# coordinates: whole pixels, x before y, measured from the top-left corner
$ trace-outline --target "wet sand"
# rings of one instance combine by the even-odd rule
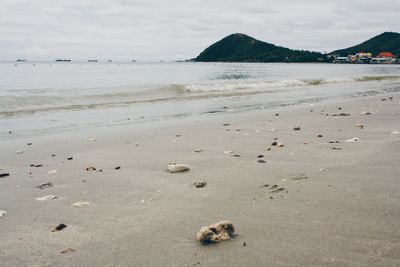
[[[126,125],[104,128],[88,129],[72,133],[50,134],[29,139],[18,137],[18,133],[12,133],[9,138],[0,142],[0,173],[8,172],[10,176],[0,178],[0,210],[8,211],[0,221],[0,266],[267,266],[400,266],[400,133],[400,118],[399,93],[305,106],[237,113],[213,114],[141,127]],[[232,220],[237,232],[231,240],[207,246],[199,244],[194,237],[202,226],[213,224],[221,220]],[[166,169],[169,162],[190,164],[192,170],[182,173],[168,173]],[[56,194],[56,199],[41,202],[34,198]],[[207,186],[198,189],[192,185],[196,180],[207,181]],[[50,231],[61,222],[68,228],[54,232]],[[54,187],[40,189],[36,186],[50,181]],[[73,207],[74,202],[91,202],[83,207]],[[270,146],[274,141],[282,143],[284,147]],[[256,162],[261,154],[266,163]],[[96,171],[85,171],[90,166],[96,167]],[[340,113],[351,114],[348,116],[331,116]],[[64,253],[59,252],[69,248],[75,250]],[[344,142],[356,137],[358,141]],[[31,164],[44,166],[30,168]],[[328,143],[334,139],[340,143]],[[299,125],[301,130],[292,130]]]

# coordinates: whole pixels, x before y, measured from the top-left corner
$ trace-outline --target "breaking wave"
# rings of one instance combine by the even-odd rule
[[[395,80],[399,79],[400,81],[400,76],[362,76],[364,77],[350,78],[332,78],[322,79],[294,80],[265,81],[257,82],[233,82],[215,83],[193,84],[173,84],[170,88],[180,93],[206,93],[219,92],[240,90],[253,89],[257,90],[261,89],[274,88],[295,87],[306,86],[314,86],[327,84],[342,83],[363,82],[374,81]]]

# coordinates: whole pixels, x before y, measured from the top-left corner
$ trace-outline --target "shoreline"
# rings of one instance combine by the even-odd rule
[[[97,265],[178,266],[206,265],[231,266],[336,266],[373,265],[396,266],[400,264],[399,196],[400,186],[398,182],[400,134],[390,134],[400,130],[399,92],[380,95],[291,107],[209,115],[169,121],[152,127],[126,125],[79,130],[72,135],[60,133],[3,141],[0,157],[2,172],[11,172],[10,177],[0,178],[0,209],[8,212],[0,221],[3,248],[0,252],[0,261],[8,265],[49,266]],[[225,219],[233,221],[237,235],[231,240],[211,246],[202,246],[195,241],[195,235],[200,228]],[[173,174],[166,172],[167,164],[174,161],[191,165],[190,172]],[[57,195],[57,199],[41,202],[34,199],[49,194]],[[69,226],[60,232],[52,233],[51,229],[61,222]],[[208,185],[203,188],[196,188],[191,184],[196,180],[204,180]],[[89,206],[78,208],[70,206],[77,201],[89,201]],[[52,182],[54,187],[41,190],[36,188],[40,183]],[[285,189],[273,194],[267,184]],[[285,146],[280,148],[271,145],[275,138]],[[74,248],[74,253],[60,254],[65,248]],[[85,169],[89,166],[97,167],[97,171],[88,173]],[[258,155],[263,155],[264,163],[257,163]],[[351,116],[330,116],[335,113],[345,113]],[[44,166],[36,168],[29,164],[39,164]],[[358,142],[345,141],[357,137]],[[56,175],[47,173],[57,169]],[[299,125],[300,131],[292,130]],[[17,155],[16,150],[25,150]],[[361,112],[372,112],[368,116]],[[332,144],[331,139],[340,141]]]

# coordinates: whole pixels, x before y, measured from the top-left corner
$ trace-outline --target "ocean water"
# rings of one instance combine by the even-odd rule
[[[43,62],[1,62],[0,67],[0,137],[7,135],[10,130],[26,136],[47,132],[64,131],[117,124],[138,124],[142,122],[155,122],[167,119],[178,119],[184,117],[208,115],[225,112],[240,112],[252,109],[265,109],[283,106],[304,104],[330,100],[365,96],[400,90],[400,65],[347,65],[325,64],[276,64],[248,63],[96,63],[73,62],[67,63]]]

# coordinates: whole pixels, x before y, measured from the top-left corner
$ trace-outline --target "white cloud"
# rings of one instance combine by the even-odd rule
[[[2,0],[0,11],[0,59],[12,60],[16,58],[39,59],[52,59],[62,57],[83,60],[90,58],[124,60],[135,58],[141,60],[151,60],[195,57],[207,46],[229,34],[237,32],[245,33],[261,40],[292,48],[328,51],[353,45],[365,40],[384,31],[400,31],[400,21],[398,17],[400,10],[400,2],[392,0],[381,0],[378,5],[374,0],[334,0],[330,1],[310,0],[284,0],[278,1],[258,0],[249,1],[235,0],[227,1],[171,0],[167,1],[141,0]]]

